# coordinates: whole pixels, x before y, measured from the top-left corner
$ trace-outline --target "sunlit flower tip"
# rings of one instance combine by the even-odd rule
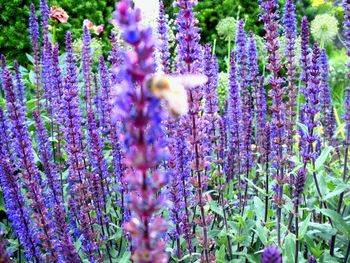
[[[83,22],[83,27],[87,27],[89,30],[93,29],[94,25],[93,22],[87,19],[86,18]]]
[[[282,257],[281,253],[278,248],[272,245],[265,248],[262,255],[262,259],[261,262],[264,263],[282,263]]]
[[[52,19],[58,22],[63,23],[67,23],[69,17],[65,10],[60,7],[54,6],[52,6],[50,10],[50,15],[51,19]]]

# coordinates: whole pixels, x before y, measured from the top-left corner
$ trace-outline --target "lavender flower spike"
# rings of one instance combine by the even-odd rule
[[[295,51],[297,35],[296,16],[296,10],[294,0],[287,0],[284,8],[283,15],[283,32],[285,37],[286,45],[284,52],[286,59],[287,76],[288,88],[288,101],[286,105],[286,137],[287,151],[289,156],[293,156],[293,151],[294,137],[296,133],[296,112],[297,100],[296,102],[297,95],[296,74]]]
[[[261,263],[282,263],[282,257],[281,253],[278,248],[272,245],[270,246],[265,248],[263,254],[262,253],[262,258]]]
[[[117,3],[117,9],[114,15],[114,21],[122,28],[122,39],[132,48],[128,53],[124,53],[125,59],[125,65],[120,72],[123,76],[124,80],[120,94],[116,97],[119,114],[123,124],[125,133],[123,135],[126,155],[125,162],[129,169],[126,179],[128,183],[130,194],[130,200],[131,220],[124,224],[124,229],[132,236],[132,260],[141,263],[163,263],[168,262],[168,255],[165,251],[165,242],[162,238],[166,231],[166,223],[161,217],[156,215],[164,201],[164,196],[161,192],[162,187],[166,185],[168,180],[165,174],[156,169],[164,158],[160,136],[163,130],[160,126],[162,119],[162,115],[160,111],[160,102],[146,85],[146,78],[153,73],[155,68],[153,54],[155,47],[150,28],[143,28],[140,23],[140,9],[131,10],[131,1],[124,0]]]
[[[264,23],[265,36],[266,42],[266,47],[269,53],[267,69],[271,72],[272,76],[268,79],[271,86],[270,96],[272,99],[272,105],[271,109],[272,115],[272,125],[271,130],[274,131],[273,146],[272,144],[274,159],[275,175],[275,179],[278,186],[278,192],[274,199],[277,206],[277,228],[278,244],[281,245],[281,211],[284,200],[283,198],[284,192],[284,184],[286,180],[284,172],[285,158],[283,146],[285,143],[285,137],[284,133],[285,127],[285,116],[284,118],[285,106],[283,99],[284,93],[281,87],[283,83],[283,79],[279,77],[279,73],[282,66],[281,63],[281,58],[278,51],[279,49],[278,34],[279,22],[278,5],[276,0],[266,0],[261,2],[260,7],[262,10],[261,19]]]
[[[38,236],[48,254],[47,255],[47,260],[54,262],[58,261],[60,256],[54,247],[59,246],[59,242],[56,237],[56,233],[55,225],[51,219],[52,216],[49,210],[49,206],[45,200],[47,198],[43,183],[38,169],[34,161],[34,153],[32,147],[32,142],[27,129],[25,107],[19,104],[17,95],[15,92],[11,74],[6,66],[5,56],[2,56],[2,74],[3,86],[5,94],[8,113],[8,117],[10,122],[11,137],[13,145],[14,153],[16,157],[16,168],[20,170],[20,176],[24,183],[24,184],[29,190],[26,196],[30,203],[33,209],[33,215],[39,233]]]
[[[35,82],[36,90],[36,102],[38,107],[40,107],[40,58],[39,43],[40,35],[39,31],[39,27],[36,14],[35,13],[35,7],[33,3],[30,6],[30,10],[29,27],[30,37],[32,48],[34,63]]]
[[[158,28],[158,32],[159,40],[158,49],[160,54],[161,68],[161,72],[168,74],[170,73],[170,56],[168,38],[168,28],[167,30],[168,18],[166,14],[165,14],[163,1],[161,0],[159,2],[159,9]]]

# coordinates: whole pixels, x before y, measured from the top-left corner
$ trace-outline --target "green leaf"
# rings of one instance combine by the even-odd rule
[[[254,199],[254,206],[257,218],[262,221],[263,219],[264,221],[264,216],[265,206],[263,202],[261,201],[259,197],[255,196]]]
[[[307,231],[309,223],[311,218],[311,214],[309,214],[305,220],[299,224],[299,238],[300,240],[303,239]]]
[[[225,257],[226,256],[225,245],[222,245],[219,250],[218,250],[216,254],[216,258],[218,263],[222,263],[226,262]]]
[[[315,168],[317,172],[320,168],[324,167],[323,166],[330,154],[333,149],[333,147],[332,146],[328,146],[324,148],[319,156],[316,160],[315,163]]]
[[[122,258],[119,260],[119,263],[126,263],[131,262],[130,257],[131,254],[130,251],[125,251]]]
[[[224,217],[222,209],[222,207],[219,207],[216,202],[211,201],[209,202],[208,202],[210,206],[210,210],[211,210],[215,213],[221,216],[222,217]]]
[[[288,263],[292,263],[294,262],[295,248],[295,235],[294,235],[291,233],[290,232],[286,238],[284,248],[285,253],[284,253],[286,256],[286,260],[282,261]]]
[[[339,184],[334,190],[327,194],[324,198],[324,200],[327,200],[336,196],[338,196],[345,191],[350,190],[350,186],[346,184]]]
[[[264,195],[265,195],[265,191],[254,184],[254,182],[253,182],[247,178],[244,179],[257,190]]]
[[[256,224],[256,230],[254,230],[257,234],[259,238],[263,244],[265,246],[268,242],[267,238],[268,236],[268,230],[264,227],[262,226],[260,222],[257,221]]]
[[[303,133],[307,134],[308,133],[308,129],[306,125],[302,123],[298,122],[297,123],[297,124],[299,127],[303,132]]]
[[[320,211],[323,215],[327,216],[331,219],[333,223],[333,227],[334,227],[340,232],[350,238],[350,224],[346,222],[340,214],[335,211],[328,209],[320,209]]]

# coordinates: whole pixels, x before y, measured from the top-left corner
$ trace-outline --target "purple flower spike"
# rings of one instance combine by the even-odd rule
[[[38,261],[41,257],[39,250],[39,242],[36,231],[30,219],[30,212],[25,205],[25,200],[20,189],[21,184],[13,166],[13,159],[15,158],[11,149],[10,136],[8,122],[5,118],[4,110],[0,107],[0,185],[2,189],[6,209],[8,217],[15,235],[19,240],[24,248],[25,257],[29,260],[27,261],[34,260]]]
[[[18,95],[18,97],[19,103],[23,105],[24,107],[26,104],[26,98],[24,90],[24,86],[22,81],[22,77],[19,69],[19,65],[17,61],[15,61],[14,64],[16,87],[16,92]]]
[[[296,177],[295,176],[294,187],[294,199],[295,199],[294,203],[295,205],[299,205],[300,203],[300,197],[302,194],[304,190],[304,186],[306,181],[306,170],[302,168],[301,169],[300,168]]]
[[[83,37],[82,58],[82,70],[84,78],[84,80],[85,94],[84,94],[86,102],[86,106],[91,100],[91,64],[92,66],[91,57],[91,46],[90,48],[91,42],[91,34],[89,29],[85,26],[84,25]]]
[[[294,0],[287,0],[284,8],[283,17],[283,24],[284,28],[283,32],[285,39],[286,43],[284,52],[286,59],[287,76],[288,92],[288,101],[286,104],[286,136],[287,152],[289,156],[293,156],[293,145],[295,141],[294,137],[296,133],[296,120],[297,92],[296,77],[295,52],[297,35],[296,16],[296,10]]]
[[[30,190],[26,193],[26,197],[29,201],[33,209],[33,218],[35,218],[35,223],[37,227],[38,237],[47,253],[46,258],[47,260],[56,262],[60,256],[55,247],[60,245],[56,237],[56,233],[55,224],[51,221],[52,215],[49,203],[45,201],[48,197],[47,193],[38,169],[34,160],[34,152],[32,146],[32,141],[28,131],[26,113],[26,108],[21,105],[18,101],[18,96],[15,92],[11,74],[6,66],[5,56],[2,56],[2,74],[3,86],[6,99],[6,104],[8,112],[9,126],[11,133],[10,137],[12,141],[16,161],[15,162],[16,167],[20,172],[20,176],[24,185]]]
[[[48,185],[51,192],[49,196],[53,198],[46,200],[52,208],[53,206],[53,212],[54,218],[57,228],[57,233],[61,241],[60,245],[59,250],[63,258],[68,262],[78,262],[79,258],[78,254],[74,246],[73,240],[69,233],[69,229],[67,224],[65,221],[65,212],[63,204],[62,189],[60,184],[56,165],[53,160],[50,143],[46,129],[42,120],[37,111],[33,112],[33,117],[35,121],[37,132],[37,137],[41,162],[44,168],[44,170],[47,180],[46,184]]]
[[[333,138],[336,129],[334,119],[334,113],[332,103],[331,105],[332,99],[331,88],[329,84],[329,72],[328,57],[325,50],[322,50],[320,60],[321,81],[320,86],[320,100],[322,115],[321,121],[323,126],[325,138],[332,146],[336,142]]]
[[[229,180],[232,180],[234,175],[240,172],[240,150],[243,144],[241,141],[241,135],[243,131],[242,114],[240,95],[238,82],[237,77],[237,72],[234,51],[231,55],[231,60],[229,82],[229,93],[227,101],[227,112],[226,116],[228,124],[228,128],[229,134],[228,133],[229,140],[228,142],[230,151],[228,155],[229,156],[228,163],[228,176]]]
[[[272,118],[272,125],[271,129],[273,136],[272,143],[273,155],[274,161],[272,165],[275,169],[275,179],[278,186],[278,193],[274,196],[274,200],[277,206],[277,228],[278,244],[281,245],[281,211],[284,200],[283,196],[284,194],[284,184],[286,180],[284,172],[284,168],[286,159],[284,152],[285,136],[285,105],[283,101],[284,94],[282,86],[284,80],[278,75],[282,67],[281,60],[279,53],[279,48],[280,48],[278,39],[279,35],[278,29],[279,27],[279,20],[278,5],[276,0],[263,0],[260,5],[262,12],[260,19],[264,22],[264,26],[266,43],[266,48],[269,52],[267,68],[271,73],[271,77],[267,80],[271,86],[270,95],[272,102],[271,110]]]
[[[84,149],[84,136],[82,132],[82,117],[79,108],[79,98],[77,80],[77,67],[75,63],[75,58],[72,52],[72,37],[70,31],[66,35],[66,50],[67,54],[66,61],[66,75],[64,79],[62,106],[62,110],[66,116],[63,120],[63,132],[65,140],[65,148],[67,152],[70,165],[68,179],[70,196],[68,200],[70,208],[74,216],[71,219],[71,221],[80,220],[81,229],[74,229],[78,239],[81,233],[83,237],[82,240],[83,249],[86,253],[89,259],[93,261],[96,260],[96,253],[98,249],[96,242],[96,234],[93,229],[96,218],[90,215],[94,209],[94,205],[90,204],[87,197],[88,192],[92,192],[90,173],[87,173],[85,163],[86,155]]]
[[[35,80],[37,105],[40,106],[40,60],[39,41],[40,37],[38,21],[35,11],[35,7],[33,3],[30,6],[29,28],[30,33],[30,37],[32,48],[34,62],[34,66]]]
[[[118,2],[116,11],[113,15],[114,21],[121,27],[123,40],[131,47],[127,53],[123,52],[125,65],[119,70],[124,80],[114,92],[119,92],[115,100],[118,113],[116,118],[120,119],[123,126],[122,138],[124,142],[125,157],[124,164],[129,168],[125,179],[128,183],[129,197],[130,220],[124,224],[124,230],[132,237],[132,260],[136,262],[151,263],[162,263],[168,262],[168,255],[165,251],[166,242],[163,238],[167,228],[165,221],[157,215],[159,210],[164,203],[165,198],[161,191],[168,181],[167,175],[158,169],[159,165],[165,158],[162,139],[161,141],[162,129],[161,124],[163,115],[160,110],[160,101],[154,95],[147,86],[146,80],[154,71],[154,53],[155,45],[150,28],[144,28],[141,24],[140,9],[131,9],[131,2],[127,0]]]
[[[282,263],[282,257],[281,253],[278,248],[272,245],[267,247],[266,247],[263,252],[262,257],[261,263]]]
[[[161,72],[168,74],[170,73],[170,56],[168,38],[168,28],[167,30],[168,18],[166,14],[165,14],[163,1],[161,0],[159,2],[159,9],[158,28],[158,32],[159,40],[158,49],[160,54],[161,68]]]

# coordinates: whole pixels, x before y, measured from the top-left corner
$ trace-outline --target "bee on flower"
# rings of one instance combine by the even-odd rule
[[[193,88],[205,84],[208,80],[205,75],[200,75],[188,74],[186,75],[177,76],[163,75],[156,75],[152,77],[148,80],[147,85],[151,92],[158,98],[164,100],[169,111],[171,113],[175,116],[185,115],[188,111],[189,105],[188,107],[187,89]]]

